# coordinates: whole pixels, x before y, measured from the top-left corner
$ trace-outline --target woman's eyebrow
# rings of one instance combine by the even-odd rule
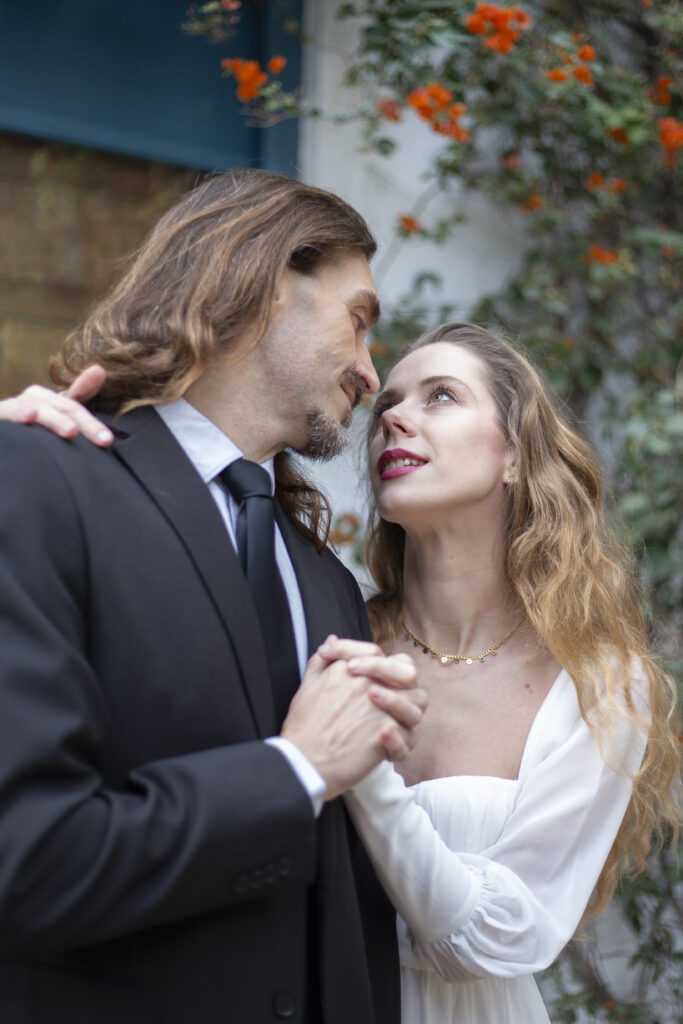
[[[360,289],[350,297],[348,304],[349,308],[352,309],[361,306],[368,310],[368,327],[372,326],[378,321],[380,314],[380,304],[377,295],[372,291],[368,289]]]
[[[470,387],[461,379],[451,375],[436,375],[423,379],[420,383],[421,386],[426,387],[432,386],[441,383],[448,383],[464,389],[468,391],[472,397],[475,397]]]

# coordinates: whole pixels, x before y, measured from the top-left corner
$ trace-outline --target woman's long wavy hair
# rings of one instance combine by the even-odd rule
[[[505,548],[507,576],[540,638],[574,681],[581,713],[604,749],[606,736],[617,721],[648,732],[645,757],[634,779],[633,794],[624,820],[598,883],[588,915],[596,916],[605,908],[621,875],[644,871],[651,846],[675,843],[678,833],[678,787],[679,753],[676,724],[676,691],[673,682],[650,656],[638,592],[628,558],[605,519],[602,472],[594,451],[566,424],[555,398],[529,362],[509,344],[478,325],[449,323],[428,332],[404,349],[398,360],[424,346],[444,341],[465,348],[482,360],[489,389],[496,402],[504,435],[516,454],[518,483],[508,488]],[[367,603],[375,640],[392,645],[402,617],[405,534],[400,525],[382,520],[372,507],[366,557],[378,591]],[[649,722],[643,712],[644,696],[649,702]]]
[[[170,402],[180,397],[208,366],[218,360],[231,361],[257,346],[267,329],[278,284],[286,266],[308,276],[350,252],[372,258],[377,245],[363,218],[338,196],[278,174],[252,168],[212,176],[167,211],[143,243],[125,276],[93,311],[83,326],[69,335],[60,354],[51,361],[51,376],[56,385],[67,386],[86,366],[98,362],[107,372],[105,384],[90,406],[98,411],[122,413],[140,405]],[[329,531],[329,509],[322,495],[307,484],[286,452],[276,456],[277,497],[305,533],[323,546]]]

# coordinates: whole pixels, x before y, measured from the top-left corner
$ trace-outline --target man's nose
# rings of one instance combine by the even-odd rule
[[[364,380],[368,394],[374,394],[379,390],[380,382],[374,367],[369,350],[364,341],[360,347],[358,357],[354,369]]]

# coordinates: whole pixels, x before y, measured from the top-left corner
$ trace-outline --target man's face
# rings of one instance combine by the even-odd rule
[[[348,254],[309,277],[286,268],[276,299],[273,319],[258,349],[272,388],[273,411],[281,419],[288,445],[308,457],[324,459],[337,455],[347,443],[352,410],[365,393],[374,394],[380,385],[366,345],[366,333],[378,317],[379,305],[367,260],[362,255]]]

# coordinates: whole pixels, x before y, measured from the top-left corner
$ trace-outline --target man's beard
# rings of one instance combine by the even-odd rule
[[[350,437],[351,411],[341,423],[319,410],[308,412],[307,420],[308,438],[306,445],[298,450],[301,455],[312,460],[325,461],[335,458],[349,445]]]
[[[344,388],[352,394],[352,407],[342,421],[340,422],[320,410],[313,410],[307,415],[308,440],[305,446],[297,451],[303,456],[318,461],[327,461],[340,455],[350,442],[350,428],[352,420],[352,410],[361,400],[367,389],[365,380],[355,370],[348,370],[342,380]]]

